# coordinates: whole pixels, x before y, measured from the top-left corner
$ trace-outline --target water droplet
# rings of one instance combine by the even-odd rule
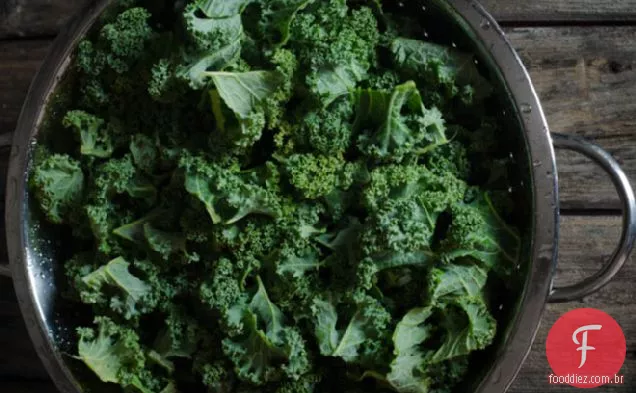
[[[521,268],[521,264],[518,264],[516,267],[517,270],[520,270]]]
[[[425,38],[429,38],[429,35],[427,31],[424,31],[424,36]]]
[[[480,27],[485,30],[489,30],[491,27],[491,22],[489,20],[485,19],[483,19],[480,24]]]
[[[503,110],[502,113],[503,116],[506,116],[507,115],[507,111],[505,110]]]
[[[398,5],[400,7],[404,7],[404,3],[403,2],[399,2]]]
[[[513,188],[511,187],[508,188],[508,193],[513,193]]]
[[[501,305],[500,303],[499,308],[500,311],[503,310],[504,307],[502,303]]]
[[[453,48],[457,48],[457,44],[454,42],[451,43],[451,44]]]
[[[421,7],[422,11],[427,11],[427,7],[424,5]]]
[[[43,273],[40,273],[39,276],[41,279],[45,279],[46,277],[47,276]]]
[[[521,104],[520,108],[522,113],[527,114],[531,113],[532,111],[532,106],[528,104],[524,103],[525,104]]]
[[[479,65],[479,60],[478,59],[474,59],[474,63],[475,65]]]

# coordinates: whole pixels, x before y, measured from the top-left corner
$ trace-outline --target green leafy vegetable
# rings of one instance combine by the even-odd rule
[[[54,223],[62,223],[76,205],[81,201],[84,188],[84,175],[81,167],[79,163],[70,157],[65,155],[52,155],[41,161],[34,171],[31,178],[31,185],[35,191],[39,204],[49,220]]]
[[[320,267],[324,265],[319,259],[318,253],[313,250],[308,250],[307,252],[299,256],[293,255],[283,259],[278,264],[276,272],[281,275],[289,274],[295,278],[299,278],[304,276],[311,271],[317,271]]]
[[[312,306],[312,311],[316,320],[315,331],[321,354],[325,356],[340,357],[347,362],[361,362],[363,344],[369,345],[372,340],[377,338],[378,332],[390,318],[384,309],[373,301],[360,303],[343,330],[338,329],[339,321],[339,316],[333,301],[316,299]]]
[[[431,317],[433,311],[429,308],[412,309],[397,325],[393,337],[394,352],[396,357],[391,364],[391,371],[387,376],[387,380],[393,387],[396,391],[406,393],[428,393],[431,385],[431,376],[427,375],[425,365],[427,360],[426,355],[421,346],[424,342],[430,338],[432,327],[426,324],[427,320]]]
[[[243,312],[242,320],[248,335],[243,341],[223,340],[223,351],[231,358],[235,365],[237,374],[239,378],[258,385],[281,379],[281,371],[289,376],[296,378],[306,372],[309,365],[303,339],[297,331],[284,325],[284,317],[280,309],[269,299],[261,279],[257,278],[258,288],[256,293]],[[282,370],[275,367],[274,365],[284,363]]]
[[[111,261],[106,265],[89,274],[82,279],[85,288],[81,293],[82,300],[87,303],[98,303],[107,301],[120,303],[121,311],[126,318],[131,318],[137,314],[136,306],[150,290],[149,286],[141,280],[131,274],[128,269],[130,264],[120,257]],[[104,298],[104,294],[103,290],[104,286],[108,286],[116,288],[121,293],[120,297],[113,297],[109,299]]]
[[[240,173],[233,169],[226,169],[210,164],[198,159],[191,160],[184,160],[182,164],[185,168],[185,189],[204,204],[214,224],[224,223],[229,224],[236,223],[251,214],[260,214],[272,216],[276,216],[277,198],[265,188],[248,180],[242,179]]]
[[[267,96],[274,93],[280,82],[280,75],[274,72],[260,71],[253,71],[244,73],[210,72],[206,73],[212,80],[220,96],[228,107],[238,116],[243,119],[247,118]]]
[[[361,150],[366,154],[374,158],[385,160],[399,160],[407,154],[422,154],[440,145],[447,143],[447,139],[445,135],[445,123],[441,113],[435,108],[429,110],[425,108],[414,81],[396,87],[391,93],[368,90],[358,91],[353,98],[357,103],[357,115],[354,127],[358,130],[372,130],[371,135],[363,134],[359,142]]]
[[[227,18],[241,13],[241,12],[250,1],[246,0],[198,0],[196,3],[204,14],[209,18]]]
[[[298,12],[302,10],[316,0],[273,0],[269,1],[261,1],[261,18],[259,22],[259,26],[263,38],[270,42],[278,45],[282,45],[286,44],[290,37],[290,32],[291,24]]]
[[[108,326],[112,324],[103,320],[98,336],[93,339],[93,332],[82,332],[79,344],[79,356],[95,373],[102,381],[115,383],[119,382],[119,373],[122,367],[122,362],[134,357],[135,354],[130,352],[125,346],[120,343],[113,340],[109,335]]]
[[[315,92],[323,101],[323,106],[328,106],[339,98],[348,94],[353,91],[358,83],[366,79],[366,70],[357,64],[353,63],[349,65],[339,65],[332,69],[324,69],[318,72],[315,77],[316,81]]]
[[[476,365],[472,355],[490,346],[501,328],[491,309],[502,298],[513,300],[515,293],[497,293],[498,288],[513,288],[520,265],[522,238],[511,214],[522,208],[510,198],[511,161],[490,83],[472,53],[419,39],[425,27],[414,15],[400,15],[402,9],[377,0],[127,0],[114,2],[77,47],[70,73],[39,132],[29,183],[29,198],[40,211],[43,226],[61,235],[58,245],[71,257],[63,263],[65,300],[93,323],[77,330],[77,358],[110,389],[131,393],[209,392],[214,393],[312,393],[345,392],[450,393]]]
[[[446,249],[449,250],[444,256],[447,261],[465,257],[471,257],[483,264],[487,269],[495,269],[503,276],[509,276],[517,267],[520,255],[521,240],[518,231],[511,227],[503,220],[489,196],[481,194],[471,204],[458,204],[452,207],[453,223],[450,228],[448,238],[444,241]]]
[[[434,83],[441,86],[450,98],[460,94],[466,94],[468,88],[470,98],[476,101],[482,100],[492,94],[492,88],[480,73],[474,61],[474,57],[470,54],[460,52],[454,49],[429,42],[404,38],[397,38],[392,42],[391,47],[396,64],[409,75],[419,74],[429,82]]]
[[[240,31],[236,31],[236,40],[221,48],[214,50],[210,50],[201,58],[192,63],[187,66],[183,66],[179,71],[180,76],[190,81],[190,85],[194,88],[202,88],[206,86],[206,82],[209,77],[209,70],[214,69],[222,69],[236,60],[239,56],[241,47],[239,39],[240,35]],[[168,85],[168,82],[161,82],[165,85]],[[231,23],[238,23],[237,19]],[[160,95],[160,92],[155,96]]]
[[[155,378],[143,372],[146,363],[146,359],[139,342],[139,337],[133,330],[119,326],[108,317],[99,317],[94,321],[98,326],[98,330],[82,328],[78,329],[79,341],[78,349],[79,357],[103,382],[119,384],[123,387],[129,387],[144,393],[150,392],[163,383],[162,378]]]
[[[81,111],[69,111],[63,121],[63,124],[67,127],[72,127],[80,137],[81,143],[81,154],[91,156],[102,158],[107,158],[111,156],[114,149],[111,137],[104,128],[104,121],[100,119]]]
[[[317,300],[314,305],[314,314],[317,314],[316,335],[320,346],[321,354],[329,356],[341,357],[346,360],[350,360],[355,359],[358,355],[358,348],[365,340],[364,326],[368,321],[363,320],[360,315],[356,313],[344,331],[337,331],[336,326],[338,321],[338,317],[334,306],[327,302]]]

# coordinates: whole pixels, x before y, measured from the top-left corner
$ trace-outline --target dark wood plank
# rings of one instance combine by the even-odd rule
[[[600,309],[610,314],[618,320],[628,338],[628,349],[627,358],[619,374],[624,377],[623,384],[607,385],[596,389],[604,393],[633,393],[636,386],[636,380],[632,371],[636,369],[636,356],[634,352],[636,345],[632,338],[631,342],[628,334],[636,332],[636,325],[633,321],[633,315],[636,310],[633,306],[613,306],[591,301],[578,305],[569,305],[549,306],[544,315],[541,327],[532,350],[508,393],[541,393],[576,392],[581,390],[565,385],[554,385],[549,383],[548,377],[552,372],[548,364],[545,353],[546,338],[550,327],[565,313],[579,307],[591,307]]]
[[[573,391],[577,390],[549,384],[547,379],[551,372],[545,356],[545,343],[548,331],[560,316],[573,309],[581,307],[598,308],[612,315],[622,327],[627,340],[627,359],[620,373],[624,376],[625,381],[623,385],[605,386],[600,389],[605,393],[624,393],[633,392],[636,387],[636,375],[631,371],[636,370],[636,305],[635,301],[636,289],[633,284],[636,279],[636,259],[632,258],[610,284],[596,294],[574,303],[555,305],[549,305],[544,315],[541,327],[532,350],[512,388],[509,393],[528,393]],[[620,234],[621,219],[614,217],[563,217],[561,226],[562,232],[559,250],[560,254],[557,277],[557,285],[563,285],[575,283],[597,271],[611,254]]]
[[[29,337],[16,300],[10,280],[0,276],[0,386],[4,387],[2,380],[20,378],[38,380],[47,380],[48,376],[40,362],[39,358],[34,350]],[[0,391],[5,391],[3,387]]]
[[[497,0],[481,0],[480,2],[501,22],[534,22],[532,23],[551,21],[551,22],[576,21],[594,22],[603,21],[636,21],[636,0],[623,0],[619,1],[613,0],[545,0],[523,1]]]
[[[48,381],[2,381],[0,378],[0,386],[2,386],[2,393],[33,393],[35,392],[40,393],[60,393],[55,387],[52,382]]]
[[[70,18],[93,0],[4,0],[0,5],[0,38],[17,37],[50,36],[56,35],[62,26],[68,22]]]
[[[636,103],[633,99],[636,93],[636,27],[558,27],[554,28],[512,28],[507,30],[510,39],[529,69],[552,131],[577,134],[594,140],[620,160],[632,181],[636,178]],[[561,178],[563,207],[570,208],[618,209],[620,205],[616,192],[605,174],[587,160],[576,154],[559,154],[559,174]]]
[[[0,190],[6,190],[6,181],[8,168],[8,164],[10,153],[10,148],[4,147],[6,148],[0,148]],[[2,191],[0,197],[0,234],[4,235],[5,231],[5,223],[4,219],[5,211],[5,204],[4,191]],[[4,265],[8,259],[8,255],[7,244],[3,237],[1,242],[0,240],[0,265]]]
[[[624,0],[620,1],[610,0],[546,0],[524,1],[496,0],[482,0],[482,4],[501,22],[511,23],[570,22],[636,22],[636,0]],[[92,0],[4,0],[0,5],[0,38],[40,36],[54,36],[67,21]]]
[[[0,41],[0,86],[0,136],[9,133],[13,133],[22,105],[27,93],[30,83],[47,52],[50,45],[50,40],[17,40],[13,41]]]

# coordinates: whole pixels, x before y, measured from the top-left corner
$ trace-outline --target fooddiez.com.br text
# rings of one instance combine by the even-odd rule
[[[550,374],[548,377],[549,384],[588,384],[592,385],[605,384],[624,384],[624,376],[622,375],[606,376],[608,375],[595,375],[597,376],[575,374],[559,375]]]

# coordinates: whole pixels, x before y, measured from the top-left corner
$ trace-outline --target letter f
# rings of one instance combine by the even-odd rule
[[[577,368],[581,369],[586,362],[587,350],[595,350],[595,348],[587,345],[588,343],[588,331],[593,330],[601,330],[602,325],[587,325],[581,327],[574,331],[572,338],[573,342],[578,345],[582,345],[576,350],[581,352],[581,365]],[[583,331],[582,338],[582,342],[581,344],[577,338],[577,335]]]

